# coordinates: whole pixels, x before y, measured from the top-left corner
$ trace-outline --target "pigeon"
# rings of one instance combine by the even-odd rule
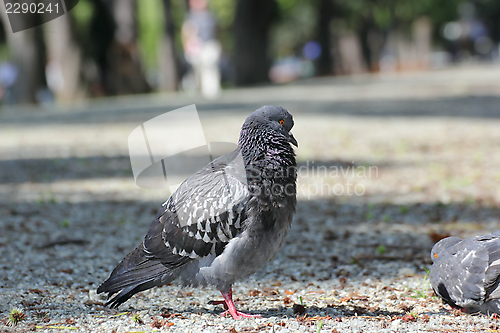
[[[299,146],[291,131],[294,124],[292,115],[285,108],[274,106],[264,106],[251,114],[242,125],[236,150],[214,160],[184,181],[162,206],[151,225],[142,243],[124,258],[99,287],[96,293],[107,293],[108,299],[106,305],[116,308],[137,293],[154,287],[168,284],[179,277],[181,286],[204,287],[209,285],[218,289],[223,296],[226,309],[222,316],[230,315],[235,319],[255,317],[260,315],[252,315],[237,311],[232,299],[232,286],[234,282],[253,274],[275,256],[284,243],[296,209],[296,177],[297,171],[295,153],[292,145]]]
[[[500,231],[496,231],[487,235],[464,239],[457,237],[448,237],[435,244],[431,252],[433,264],[430,270],[430,281],[435,293],[446,303],[452,307],[467,313],[473,313],[480,312],[485,314],[500,313]]]

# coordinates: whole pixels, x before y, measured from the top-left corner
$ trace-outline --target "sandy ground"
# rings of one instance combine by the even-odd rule
[[[499,331],[500,321],[483,315],[466,315],[452,310],[433,295],[426,274],[430,264],[429,252],[435,240],[447,235],[470,237],[500,228],[500,66],[479,66],[426,73],[311,80],[290,85],[227,91],[219,101],[209,102],[180,95],[143,96],[101,100],[69,108],[4,108],[0,110],[0,265],[0,331],[37,331],[126,332],[149,331],[195,332],[472,332]],[[108,310],[93,292],[117,263],[140,242],[160,204],[168,198],[168,190],[145,190],[134,185],[126,141],[130,132],[142,123],[165,112],[195,102],[197,106],[207,142],[236,142],[242,121],[256,108],[267,103],[285,106],[294,116],[299,172],[297,213],[286,244],[275,260],[251,277],[233,286],[237,307],[263,317],[238,321],[220,316],[223,307],[207,304],[222,297],[214,289],[181,289],[175,284],[140,293],[116,310]],[[16,326],[8,326],[9,311],[18,307],[27,317]]]

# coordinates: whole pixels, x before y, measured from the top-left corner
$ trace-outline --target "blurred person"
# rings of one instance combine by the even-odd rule
[[[493,42],[490,37],[490,32],[482,18],[478,15],[475,5],[466,1],[459,8],[459,19],[445,24],[442,31],[443,36],[447,42],[447,48],[454,62],[466,61],[473,58],[483,60],[492,58]]]
[[[189,0],[189,4],[190,10],[184,22],[182,29],[182,39],[185,57],[187,62],[192,69],[184,77],[182,81],[182,85],[185,90],[199,89],[204,97],[211,98],[216,98],[220,93],[220,83],[219,60],[221,56],[221,47],[219,42],[216,38],[216,31],[217,25],[215,17],[208,10],[208,0]]]
[[[0,100],[7,104],[14,104],[16,101],[15,94],[13,90],[14,85],[18,79],[19,71],[18,67],[15,63],[7,62],[2,62],[0,65]]]
[[[467,59],[472,56],[482,59],[486,58],[487,59],[492,48],[492,43],[489,35],[489,31],[482,19],[478,15],[475,5],[469,2],[465,2],[459,8],[461,32],[462,52],[464,52],[463,58]]]

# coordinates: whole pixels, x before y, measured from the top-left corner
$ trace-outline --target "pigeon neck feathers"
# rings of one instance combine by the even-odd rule
[[[272,106],[266,106],[252,113],[243,124],[238,145],[245,163],[248,184],[251,195],[258,198],[260,215],[263,225],[270,227],[274,226],[277,216],[276,208],[287,208],[294,212],[296,203],[296,163],[295,154],[291,144],[298,145],[290,131],[293,126],[293,120],[291,114],[283,108]]]
[[[277,167],[295,167],[296,163],[294,150],[291,146],[291,143],[296,145],[296,141],[291,134],[290,131],[294,124],[291,114],[286,110],[280,107],[270,106],[264,106],[253,113],[248,117],[242,127],[238,144],[242,155],[247,165],[253,165],[259,167],[264,167],[271,164]]]

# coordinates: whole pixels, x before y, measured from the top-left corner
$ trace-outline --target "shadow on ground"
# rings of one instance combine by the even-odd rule
[[[98,156],[59,158],[43,158],[0,160],[0,184],[41,183],[48,183],[63,180],[74,180],[106,178],[120,178],[129,177],[132,181],[133,177],[129,156]],[[407,167],[408,163],[399,163],[380,161],[375,164],[373,161],[368,161],[359,160],[354,163],[352,161],[336,160],[317,160],[299,161],[298,166],[301,175],[307,169],[307,174],[311,174],[310,171],[317,172],[329,172],[333,169],[350,171],[353,168],[370,166],[374,166],[378,169],[390,168]],[[182,160],[183,165],[189,165],[189,160]],[[194,156],[191,158],[197,161],[201,156]]]
[[[370,275],[370,266],[382,263],[414,266],[417,272],[430,264],[430,250],[435,241],[442,237],[470,232],[483,235],[490,226],[488,217],[500,215],[500,207],[488,207],[476,204],[456,203],[444,204],[440,202],[408,205],[384,204],[360,204],[338,203],[331,199],[299,201],[297,214],[284,247],[279,254],[283,263],[279,266],[268,265],[270,270],[278,278],[296,281],[326,280],[343,276],[351,278],[342,268],[346,265],[356,266],[361,275]],[[62,202],[28,203],[0,203],[3,231],[11,236],[0,243],[0,249],[11,248],[16,254],[17,260],[30,260],[31,253],[46,254],[45,260],[34,264],[34,272],[18,271],[20,277],[29,276],[32,283],[45,284],[48,272],[52,272],[51,283],[55,285],[66,285],[73,272],[64,270],[66,263],[73,266],[74,260],[87,259],[86,252],[93,255],[92,261],[106,262],[109,267],[100,265],[100,275],[84,277],[90,282],[98,284],[124,256],[140,243],[162,202],[124,201],[117,200],[73,203]],[[0,263],[10,270],[17,271],[17,266],[8,265],[9,260],[3,259]],[[321,267],[321,276],[310,273],[310,266]],[[395,273],[378,270],[379,277],[390,276]],[[52,267],[59,267],[60,271],[54,271]],[[110,252],[110,244],[116,244]]]

